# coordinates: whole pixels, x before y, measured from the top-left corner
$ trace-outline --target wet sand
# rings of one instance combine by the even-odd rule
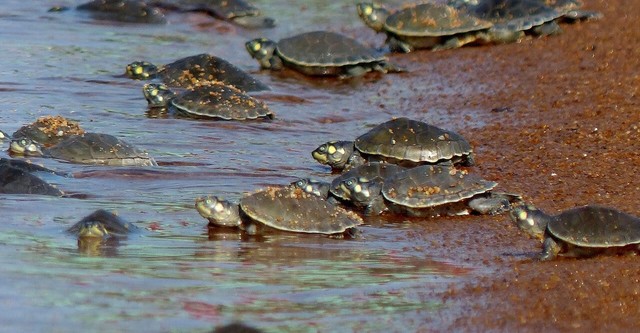
[[[635,13],[640,13],[640,2],[618,1],[586,1],[585,8],[601,11],[605,15],[602,20],[563,26],[564,34],[548,38],[524,40],[519,44],[469,48],[448,52],[436,52],[427,56],[431,64],[442,62],[462,63],[461,69],[423,63],[424,68],[457,82],[466,82],[471,92],[455,93],[428,99],[428,105],[419,97],[408,102],[418,108],[456,111],[456,106],[475,111],[486,126],[474,127],[475,119],[465,118],[468,126],[460,131],[476,146],[477,171],[487,178],[498,181],[504,191],[523,194],[524,198],[549,213],[587,204],[612,206],[639,216],[640,183],[636,176],[640,171],[640,99],[640,30]],[[434,236],[434,255],[485,268],[489,273],[478,273],[465,284],[452,285],[441,297],[447,306],[425,323],[424,330],[487,331],[629,331],[640,325],[640,269],[638,256],[603,256],[587,259],[561,259],[550,262],[538,262],[533,259],[541,249],[540,242],[525,237],[504,215],[494,218],[448,219],[424,226],[424,232]],[[416,52],[404,58],[418,63],[425,57],[424,52]]]

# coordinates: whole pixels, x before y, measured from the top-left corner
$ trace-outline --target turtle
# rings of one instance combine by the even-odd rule
[[[452,131],[442,129],[432,125],[419,121],[402,117],[393,119],[378,125],[353,141],[330,141],[321,145],[312,151],[312,157],[320,163],[329,165],[333,171],[343,171],[362,164],[366,161],[384,161],[411,167],[421,164],[451,163],[469,166],[474,165],[473,152],[471,146],[461,135]]]
[[[33,164],[24,161],[2,158],[0,161],[0,193],[9,194],[32,194],[54,196],[64,196],[63,192],[54,186],[48,183],[32,173],[37,172],[45,172],[55,174],[59,174],[52,170]]]
[[[40,117],[34,122],[28,125],[23,126],[14,132],[9,138],[14,139],[28,138],[44,146],[51,146],[56,144],[65,138],[74,135],[82,135],[85,131],[81,127],[78,122],[68,119],[59,115],[57,116],[46,116]]]
[[[216,18],[234,23],[242,27],[254,29],[259,28],[272,28],[276,26],[276,20],[272,18],[262,16],[260,10],[256,7],[248,2],[243,0],[150,0],[149,4],[168,10],[189,11],[195,11],[204,12]]]
[[[209,225],[215,227],[237,227],[251,235],[260,234],[271,229],[290,232],[320,234],[338,237],[353,237],[355,233],[355,227],[363,223],[362,219],[354,213],[332,204],[317,196],[306,193],[300,189],[289,186],[268,187],[243,197],[238,205],[214,196],[207,196],[196,199],[195,206],[200,215],[209,221]]]
[[[28,156],[40,156],[49,157],[74,163],[91,164],[99,164],[119,166],[157,166],[156,161],[146,153],[120,139],[108,134],[94,133],[86,133],[82,135],[70,136],[53,146],[47,148],[28,138],[14,139],[10,145],[11,152]]]
[[[619,253],[640,250],[640,218],[631,215],[613,208],[595,205],[589,205],[566,210],[556,215],[549,215],[529,204],[523,203],[514,207],[509,214],[517,226],[532,237],[540,239],[543,243],[543,251],[538,255],[540,260],[551,260],[558,256],[575,257],[588,257],[603,253]]]
[[[127,65],[125,74],[132,79],[143,80],[147,80],[157,78],[168,86],[173,87],[188,88],[205,82],[218,81],[228,85],[232,85],[241,90],[246,91],[256,91],[269,90],[269,87],[227,61],[221,58],[208,54],[200,54],[180,59],[168,64],[159,67],[147,61],[136,61]]]
[[[579,10],[582,4],[576,0],[481,0],[477,1],[461,0],[451,0],[449,4],[473,17],[491,22],[493,26],[478,37],[483,43],[505,43],[516,42],[527,34],[531,34],[540,36],[557,34],[563,31],[558,24],[559,20],[572,21],[600,18],[602,16],[599,12]]]
[[[118,21],[118,22],[139,23],[164,24],[166,20],[163,13],[157,8],[153,6],[149,6],[146,2],[139,0],[94,0],[77,6],[76,10],[87,12],[93,18],[97,20]],[[60,12],[69,10],[69,7],[61,6],[57,6],[50,9],[49,12]]]
[[[140,229],[131,223],[125,221],[115,214],[103,209],[98,209],[75,224],[66,230],[80,238],[98,238],[102,239],[111,237],[122,238],[134,232],[140,231],[138,230]]]
[[[248,41],[245,45],[247,50],[252,57],[257,60],[262,68],[277,70],[287,67],[310,76],[337,76],[343,78],[360,76],[371,71],[376,71],[384,73],[391,72],[400,72],[404,70],[388,62],[386,57],[374,50],[365,46],[353,39],[338,33],[323,31],[312,31],[286,38],[277,42],[264,38],[259,38]]]
[[[462,13],[453,7],[442,4],[427,3],[410,6],[404,9],[391,13],[382,6],[371,3],[358,3],[357,8],[358,14],[367,26],[378,32],[384,32],[388,36],[386,41],[391,51],[410,52],[416,49],[429,49],[436,50],[456,48],[477,40],[482,32],[486,31],[492,26],[491,22]]]
[[[274,119],[274,113],[262,102],[244,93],[235,87],[216,82],[189,89],[178,95],[165,85],[152,83],[144,85],[143,93],[149,104],[149,108],[157,108],[170,109],[180,116],[203,119],[242,120],[263,118]]]
[[[341,185],[345,179],[354,178],[365,178],[372,181],[382,181],[389,176],[406,169],[396,164],[372,162],[355,167],[333,179],[330,183],[315,180],[308,178],[301,178],[291,183],[290,185],[301,189],[307,193],[313,194],[325,198],[332,203],[342,203],[351,204],[351,199],[349,193],[345,191]]]
[[[386,211],[412,216],[427,217],[465,215],[471,212],[494,215],[509,210],[511,203],[519,200],[519,196],[502,193],[489,192],[498,184],[496,182],[485,180],[478,176],[456,168],[444,165],[422,165],[393,174],[381,181],[371,180],[361,177],[353,177],[343,180],[341,185],[356,206],[363,208],[366,215],[378,215]]]

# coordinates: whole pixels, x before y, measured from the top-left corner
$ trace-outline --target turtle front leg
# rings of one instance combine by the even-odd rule
[[[562,33],[562,29],[558,23],[554,20],[533,28],[532,30],[536,35],[541,36],[545,36],[556,35]]]
[[[414,50],[414,48],[409,44],[398,39],[394,37],[391,36],[387,38],[387,44],[389,45],[389,49],[392,51],[397,52],[408,53]]]
[[[551,260],[556,258],[560,252],[562,248],[560,244],[559,244],[551,237],[546,237],[543,244],[543,251],[540,253],[539,258],[540,261],[546,261]]]

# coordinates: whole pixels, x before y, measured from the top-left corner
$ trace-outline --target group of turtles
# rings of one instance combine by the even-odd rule
[[[358,237],[357,227],[364,222],[362,217],[387,213],[434,218],[439,216],[469,214],[499,214],[507,211],[519,227],[531,235],[543,239],[544,249],[539,258],[546,260],[560,255],[589,256],[599,252],[637,250],[640,243],[640,219],[607,207],[585,206],[550,216],[523,201],[518,195],[493,191],[497,184],[468,171],[474,164],[472,147],[460,134],[422,122],[405,118],[396,118],[375,127],[351,141],[328,141],[311,152],[313,158],[340,174],[329,183],[303,178],[286,185],[269,187],[246,195],[236,204],[215,196],[196,198],[195,209],[212,227],[236,228],[250,235],[273,231],[325,234],[334,237]],[[598,18],[600,13],[581,10],[577,0],[451,0],[444,4],[428,3],[407,6],[393,13],[373,3],[359,3],[356,11],[368,27],[386,34],[390,51],[409,52],[416,49],[448,49],[470,44],[515,42],[527,34],[548,35],[560,32],[558,22]],[[126,75],[137,80],[156,80],[143,86],[143,93],[150,106],[186,117],[227,120],[270,119],[275,115],[265,104],[247,94],[254,91],[269,90],[268,86],[223,59],[207,54],[198,54],[159,67],[142,60],[127,65]],[[383,53],[342,34],[325,31],[314,31],[299,34],[276,42],[265,38],[248,41],[245,46],[250,55],[265,69],[289,68],[308,75],[359,76],[371,71],[400,72],[405,70],[389,62]],[[144,152],[111,135],[85,132],[75,123],[58,117],[45,117],[16,131],[13,135],[0,134],[11,139],[10,149],[13,153],[50,157],[74,163],[117,165],[156,166],[156,162]],[[272,27],[275,20],[263,17],[256,8],[242,0],[210,1],[201,0],[179,1],[96,0],[76,7],[81,11],[88,11],[102,19],[139,22],[164,22],[164,11],[203,11],[246,27]],[[29,193],[61,195],[61,191],[34,176],[39,172],[56,172],[19,160],[1,159],[0,172],[4,175],[1,190],[6,193]],[[68,230],[81,238],[123,237],[137,229],[113,214],[99,209]]]

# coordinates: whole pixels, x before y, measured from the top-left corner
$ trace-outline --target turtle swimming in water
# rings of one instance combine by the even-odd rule
[[[134,23],[148,23],[159,24],[166,23],[164,15],[158,8],[148,5],[145,1],[137,0],[94,0],[77,6],[76,10],[88,13],[93,19],[100,20]],[[69,10],[69,7],[53,7],[48,12],[59,12]]]
[[[368,161],[383,161],[411,167],[422,164],[452,163],[469,166],[474,164],[472,148],[468,142],[460,135],[452,131],[445,130],[423,122],[404,118],[396,118],[379,125],[352,141],[330,141],[321,145],[312,152],[312,157],[319,162],[331,166],[334,171],[340,171],[360,165]]]
[[[228,85],[231,85],[241,90],[250,92],[254,91],[269,90],[270,88],[266,85],[222,58],[207,54],[201,54],[183,58],[162,66],[157,66],[146,61],[137,61],[129,64],[126,68],[126,75],[132,79],[145,80],[157,78],[168,86],[173,87],[189,88],[209,82],[221,82]]]
[[[245,46],[250,55],[258,61],[263,69],[281,70],[285,66],[307,75],[316,76],[337,76],[345,78],[359,76],[371,71],[376,71],[384,73],[405,71],[388,62],[386,57],[374,50],[363,45],[354,39],[337,33],[325,31],[313,31],[283,39],[277,42],[263,38],[255,39],[247,42]]]
[[[66,161],[73,163],[90,164],[99,164],[117,166],[157,166],[156,161],[146,153],[120,139],[108,134],[92,133],[85,133],[85,134],[68,137],[52,147],[42,147],[39,143],[27,138],[15,139],[11,141],[10,148],[11,152],[15,154],[20,154],[28,156],[40,156],[53,158]]]
[[[358,14],[365,24],[377,32],[384,32],[387,36],[387,43],[392,51],[410,52],[416,49],[443,49],[456,48],[475,41],[479,38],[481,32],[488,30],[493,24],[483,19],[461,13],[453,7],[441,4],[429,3],[414,5],[392,13],[380,5],[369,3],[358,3],[357,8]]]
[[[539,256],[539,260],[551,260],[558,256],[575,257],[588,257],[603,253],[610,253],[639,252],[640,240],[640,218],[631,215],[612,208],[592,205],[566,210],[557,215],[548,215],[531,205],[522,204],[513,208],[510,214],[512,219],[518,226],[522,230],[531,236],[543,241],[543,250]]]
[[[23,126],[14,132],[10,137],[12,139],[17,139],[26,138],[35,141],[44,146],[51,146],[70,136],[77,135],[82,135],[85,131],[80,127],[79,123],[58,115],[59,116],[46,116],[40,117],[34,122],[28,125]]]
[[[521,198],[515,195],[490,192],[498,183],[482,179],[478,176],[449,166],[437,165],[423,165],[395,173],[381,181],[369,180],[364,177],[354,177],[343,180],[341,185],[356,206],[363,208],[366,215],[377,215],[387,211],[411,216],[428,217],[464,215],[474,212],[482,214],[498,214],[510,209],[512,202],[518,202]]]
[[[214,196],[201,197],[196,200],[195,206],[200,215],[209,221],[209,226],[232,227],[240,228],[249,234],[259,234],[269,230],[277,230],[290,232],[322,234],[340,237],[342,236],[351,237],[355,234],[355,227],[364,221],[356,214],[334,205],[319,197],[305,192],[298,188],[286,186],[284,187],[270,187],[253,193],[242,198],[238,205]]]
[[[272,18],[262,16],[261,12],[258,8],[244,0],[150,0],[149,4],[168,10],[205,12],[213,17],[231,22],[245,28],[255,29],[262,28],[272,28],[276,26],[276,21]]]
[[[579,10],[582,4],[577,0],[480,0],[476,1],[464,0],[450,0],[449,4],[467,15],[491,22],[492,26],[477,37],[484,43],[503,43],[516,42],[527,34],[541,36],[557,34],[563,31],[557,22],[561,21],[572,21],[594,19],[600,18],[602,14],[593,11]]]
[[[75,224],[71,227],[67,229],[67,232],[76,236],[78,249],[80,253],[93,256],[115,256],[117,252],[117,247],[121,241],[131,235],[137,233],[141,230],[133,224],[125,221],[120,217],[115,214],[102,209],[98,209]]]
[[[0,158],[0,193],[7,194],[31,194],[55,196],[64,196],[63,192],[34,174],[38,172],[60,175],[60,173],[41,166],[20,160]]]
[[[275,114],[263,103],[234,87],[219,83],[214,82],[190,89],[178,95],[163,84],[146,84],[143,88],[143,93],[151,108],[159,108],[170,109],[178,115],[186,117],[202,119],[241,120],[264,118],[273,119]]]

